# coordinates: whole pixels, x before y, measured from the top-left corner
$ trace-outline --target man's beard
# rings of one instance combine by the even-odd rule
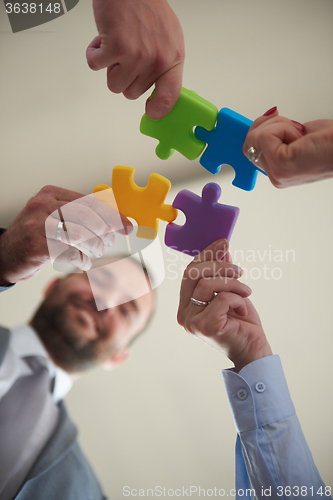
[[[81,298],[74,294],[68,297],[66,304],[48,304],[47,300],[43,302],[35,314],[30,324],[35,330],[55,363],[68,372],[76,372],[86,370],[93,367],[101,360],[101,356],[106,353],[101,348],[100,344],[102,339],[106,337],[107,333],[104,328],[100,328],[98,338],[94,340],[89,340],[84,338],[80,338],[79,331],[75,330],[67,314],[66,307],[67,304],[82,300]],[[96,306],[94,302],[89,302],[89,305],[96,310]]]

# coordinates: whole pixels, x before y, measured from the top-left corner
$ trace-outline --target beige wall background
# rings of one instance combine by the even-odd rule
[[[177,154],[165,163],[154,156],[155,142],[137,131],[147,95],[132,103],[106,90],[104,72],[92,73],[86,65],[83,51],[96,32],[89,3],[81,2],[69,14],[39,28],[13,35],[1,4],[0,38],[1,78],[0,84],[1,226],[5,227],[44,184],[53,184],[89,194],[96,183],[110,183],[112,166],[122,164],[136,167],[136,181],[144,186],[151,172],[161,173],[174,182],[166,202],[171,203],[180,189],[187,188],[199,194],[206,182],[218,182],[222,187],[221,202],[240,207],[240,215],[231,240],[231,249],[235,259],[245,270],[243,279],[253,290],[252,299],[259,312],[274,352],[280,354],[298,415],[318,468],[326,484],[333,486],[332,421],[332,228],[332,180],[285,190],[277,190],[260,174],[255,190],[248,194],[232,186],[232,169],[226,166],[216,177],[206,173],[198,161],[190,162]],[[110,498],[122,498],[124,486],[140,488],[196,486],[229,490],[234,487],[234,454],[235,432],[220,373],[231,365],[225,357],[184,332],[176,323],[180,280],[186,262],[183,256],[163,246],[165,224],[161,223],[160,236],[164,252],[166,278],[158,290],[158,310],[146,334],[137,343],[127,364],[113,372],[94,370],[76,383],[67,399],[69,410],[80,431],[80,440]],[[170,1],[183,26],[187,51],[184,84],[220,107],[227,106],[253,119],[276,104],[280,113],[299,121],[333,117],[332,104],[333,3],[329,0],[250,1],[206,0]],[[42,289],[55,272],[49,265],[38,276],[1,295],[0,306],[1,324],[11,326],[27,321],[42,295]]]

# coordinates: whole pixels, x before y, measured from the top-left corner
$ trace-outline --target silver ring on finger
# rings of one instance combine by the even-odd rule
[[[201,301],[197,299],[196,299],[193,297],[191,297],[190,302],[195,305],[205,307],[209,304],[211,303],[208,301]]]
[[[56,240],[58,241],[62,241],[61,235],[63,228],[64,223],[61,221],[59,221],[58,224],[56,234]]]
[[[257,163],[259,160],[262,154],[262,151],[261,151],[258,153],[255,147],[251,146],[247,151],[248,155],[248,159],[252,162]]]

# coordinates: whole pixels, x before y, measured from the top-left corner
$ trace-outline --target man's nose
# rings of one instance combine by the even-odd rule
[[[118,294],[114,292],[110,293],[105,290],[101,290],[97,293],[94,293],[94,297],[96,305],[98,311],[107,310],[109,315],[115,313],[116,311],[117,305],[118,307],[121,300],[121,299]]]

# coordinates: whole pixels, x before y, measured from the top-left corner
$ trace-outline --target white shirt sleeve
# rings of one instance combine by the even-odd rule
[[[248,488],[252,489],[252,497],[259,499],[267,497],[277,500],[281,499],[300,498],[315,499],[331,498],[330,488],[325,486],[314,463],[311,453],[304,436],[292,402],[284,375],[279,356],[275,355],[262,358],[246,366],[238,374],[233,370],[223,370],[222,374],[238,435],[236,447],[236,490],[244,491]],[[240,493],[239,498],[246,495]]]

